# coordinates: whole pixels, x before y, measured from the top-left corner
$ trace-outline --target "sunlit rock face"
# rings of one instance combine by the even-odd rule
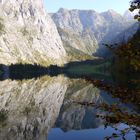
[[[95,12],[89,11],[85,12],[85,14],[84,15],[84,11],[76,10],[70,10],[70,11],[66,9],[61,8],[57,13],[53,14],[52,13],[52,18],[56,24],[58,28],[59,33],[65,46],[70,46],[90,55],[91,55],[96,51],[98,47],[98,43],[96,39],[94,34],[93,34],[91,29],[89,25],[87,29],[86,26],[86,25],[90,24],[91,26],[92,22],[91,21],[93,17],[89,16],[91,15]]]
[[[67,89],[66,80],[67,79],[60,76],[56,78],[44,77],[37,79],[38,80],[33,79],[25,81],[15,81],[7,80],[0,82],[0,115],[4,115],[3,116],[0,120],[0,139],[3,140],[37,140],[45,140],[48,132],[50,128],[54,125],[55,121],[58,116],[60,108],[63,102],[64,96]]]
[[[127,31],[126,30],[132,26],[135,22],[134,20],[129,20],[113,10],[109,10],[105,12],[101,13],[99,13],[93,10],[79,10],[75,9],[73,10],[69,10],[61,8],[57,13],[51,14],[52,19],[53,19],[59,30],[60,35],[65,45],[66,46],[70,46],[80,50],[91,55],[92,54],[98,52],[98,54],[104,53],[103,52],[105,47],[104,47],[103,43],[116,43],[116,40],[121,33],[124,35],[120,38],[119,42],[123,40],[124,36],[128,37],[127,38],[131,37],[127,35]]]
[[[85,129],[96,128],[103,124],[104,121],[102,119],[98,119],[96,116],[99,112],[99,114],[103,113],[101,112],[97,109],[93,107],[89,107],[83,106],[80,105],[75,103],[71,103],[70,101],[84,102],[93,102],[97,105],[103,103],[103,99],[100,94],[101,91],[97,88],[92,85],[93,84],[88,84],[82,81],[78,80],[71,84],[66,93],[64,102],[60,112],[60,114],[56,122],[55,127],[60,127],[63,131],[78,130]]]
[[[26,63],[38,63],[43,65],[58,64],[63,64],[66,60],[66,53],[63,47],[60,37],[58,33],[55,25],[48,14],[45,11],[43,5],[43,0],[1,0],[0,3],[0,63],[4,64],[19,63],[19,62]]]

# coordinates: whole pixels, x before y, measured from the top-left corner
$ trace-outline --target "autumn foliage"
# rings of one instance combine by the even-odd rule
[[[140,26],[138,30],[135,34],[126,44],[125,42],[117,46],[117,47],[113,45],[107,45],[109,46],[105,45],[113,52],[114,57],[114,61],[113,62],[115,69],[120,71],[123,72],[140,72]],[[139,23],[140,19],[140,0],[133,0],[131,3],[130,7],[130,11],[133,11],[138,10],[138,11],[134,18],[138,20]]]
[[[140,28],[135,35],[134,34],[133,38],[126,43],[124,43],[120,45],[114,50],[114,54],[117,62],[118,60],[121,66],[121,63],[123,63],[127,66],[124,67],[128,69],[131,71],[140,71]]]

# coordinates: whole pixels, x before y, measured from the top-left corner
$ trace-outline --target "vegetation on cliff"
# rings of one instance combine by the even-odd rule
[[[114,45],[106,45],[113,53],[113,70],[126,73],[139,72],[140,70],[140,27],[137,32],[134,35],[127,43],[123,43],[115,48]],[[139,10],[140,8],[140,2],[136,0],[135,0],[131,2],[130,11]],[[140,10],[137,14],[133,17],[138,20],[139,23],[140,19]],[[117,45],[116,43],[115,45]]]

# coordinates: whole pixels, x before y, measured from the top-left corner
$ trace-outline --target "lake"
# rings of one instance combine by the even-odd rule
[[[140,114],[139,110],[140,104],[139,85],[133,86],[126,87],[127,84],[122,84],[122,78],[120,84],[112,75],[97,73],[92,73],[89,75],[82,75],[74,76],[75,74],[72,70],[70,76],[62,73],[54,76],[44,75],[38,77],[34,77],[18,79],[10,76],[5,78],[1,79],[0,84],[0,140],[79,140],[77,139],[84,140],[135,140],[139,138],[140,130]],[[136,87],[133,90],[132,87]],[[128,91],[132,91],[132,93]]]

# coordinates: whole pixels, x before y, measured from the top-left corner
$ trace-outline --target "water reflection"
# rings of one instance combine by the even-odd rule
[[[0,125],[0,139],[3,140],[34,140],[32,139],[40,140],[44,140],[47,134],[49,129],[53,126],[57,117],[59,113],[60,108],[63,102],[64,96],[67,89],[66,80],[64,77],[58,76],[60,77],[51,78],[47,76],[36,80],[35,79],[19,81],[15,81],[7,80],[0,82],[0,111],[1,109],[0,115],[1,117],[5,115],[6,117],[1,118]],[[2,112],[3,109],[7,113]]]
[[[37,74],[35,78],[29,73],[20,79],[18,73],[14,73],[17,75],[11,75],[12,79],[9,72],[5,75],[2,76],[4,77],[0,83],[0,139],[3,140],[78,140],[76,139],[84,140],[86,139],[91,140],[95,139],[100,140],[106,139],[107,140],[113,140],[111,139],[119,140],[123,139],[130,140],[136,140],[136,133],[139,134],[139,117],[130,119],[126,114],[122,116],[116,108],[109,108],[104,105],[113,105],[116,103],[117,108],[121,109],[125,108],[124,113],[126,109],[129,113],[137,113],[133,116],[139,115],[139,96],[135,95],[134,99],[138,98],[135,105],[134,101],[125,96],[126,94],[119,96],[114,92],[110,92],[111,85],[107,91],[103,84],[96,81],[92,82],[86,79],[79,79],[82,75],[75,77],[71,75],[67,77],[63,75],[53,74],[53,77],[47,76],[42,76],[49,72],[44,69],[44,73],[41,71]],[[92,78],[107,79],[108,76],[100,75],[95,74]],[[115,118],[111,116],[107,117],[115,112],[116,110]],[[83,103],[93,103],[91,106],[82,104]],[[59,74],[63,74],[62,70],[59,69]],[[89,78],[92,75],[88,75]],[[126,98],[128,100],[123,100]]]
[[[87,84],[87,82],[84,87],[83,85],[84,81],[75,80],[69,87],[65,96],[63,104],[60,111],[59,116],[54,126],[54,129],[51,130],[49,136],[49,140],[53,140],[62,139],[68,140],[72,139],[75,140],[79,139],[82,140],[86,139],[90,140],[95,139],[101,140],[105,139],[107,140],[113,135],[111,134],[116,134],[116,137],[112,137],[111,139],[115,138],[119,140],[121,139],[134,140],[135,140],[135,132],[131,129],[129,125],[123,124],[120,122],[116,123],[112,123],[108,122],[103,118],[101,117],[97,117],[97,115],[103,116],[107,116],[108,115],[108,111],[106,110],[102,110],[99,108],[92,106],[82,106],[79,104],[70,104],[72,103],[68,101],[71,100],[77,101],[82,103],[83,102],[93,103],[97,106],[104,103],[110,105],[114,103],[119,103],[119,107],[121,108],[125,108],[130,111],[131,109],[135,109],[131,106],[127,104],[121,103],[118,98],[114,98],[106,92],[103,91],[91,84]],[[126,134],[125,133],[123,137],[120,132],[121,132],[125,129],[130,129],[130,133]]]
[[[79,80],[74,80],[71,84],[67,91],[59,116],[56,122],[56,127],[61,128],[63,131],[76,130],[84,129],[95,128],[103,123],[101,120],[97,119],[96,118],[96,112],[98,112],[99,111],[92,108],[88,108],[69,102],[70,100],[74,101],[89,102],[95,102],[98,104],[103,102],[103,98],[100,95],[100,90],[95,87],[91,84],[87,84]]]
[[[119,131],[114,128],[110,126],[105,129],[103,125],[102,127],[94,128],[94,129],[78,130],[79,131],[75,130],[74,130],[66,132],[62,131],[61,129],[57,128],[51,130],[49,135],[48,138],[50,140],[79,140],[77,139],[84,140],[110,140],[105,138],[107,137],[105,136],[111,136],[113,132],[114,133],[119,133]],[[111,140],[137,140],[135,139],[135,135],[134,133],[130,133],[125,136],[125,139],[119,137],[115,137],[114,139]],[[120,124],[119,126],[118,124],[118,129],[119,127],[121,131],[122,130],[126,128],[128,128],[128,126],[124,124]]]

